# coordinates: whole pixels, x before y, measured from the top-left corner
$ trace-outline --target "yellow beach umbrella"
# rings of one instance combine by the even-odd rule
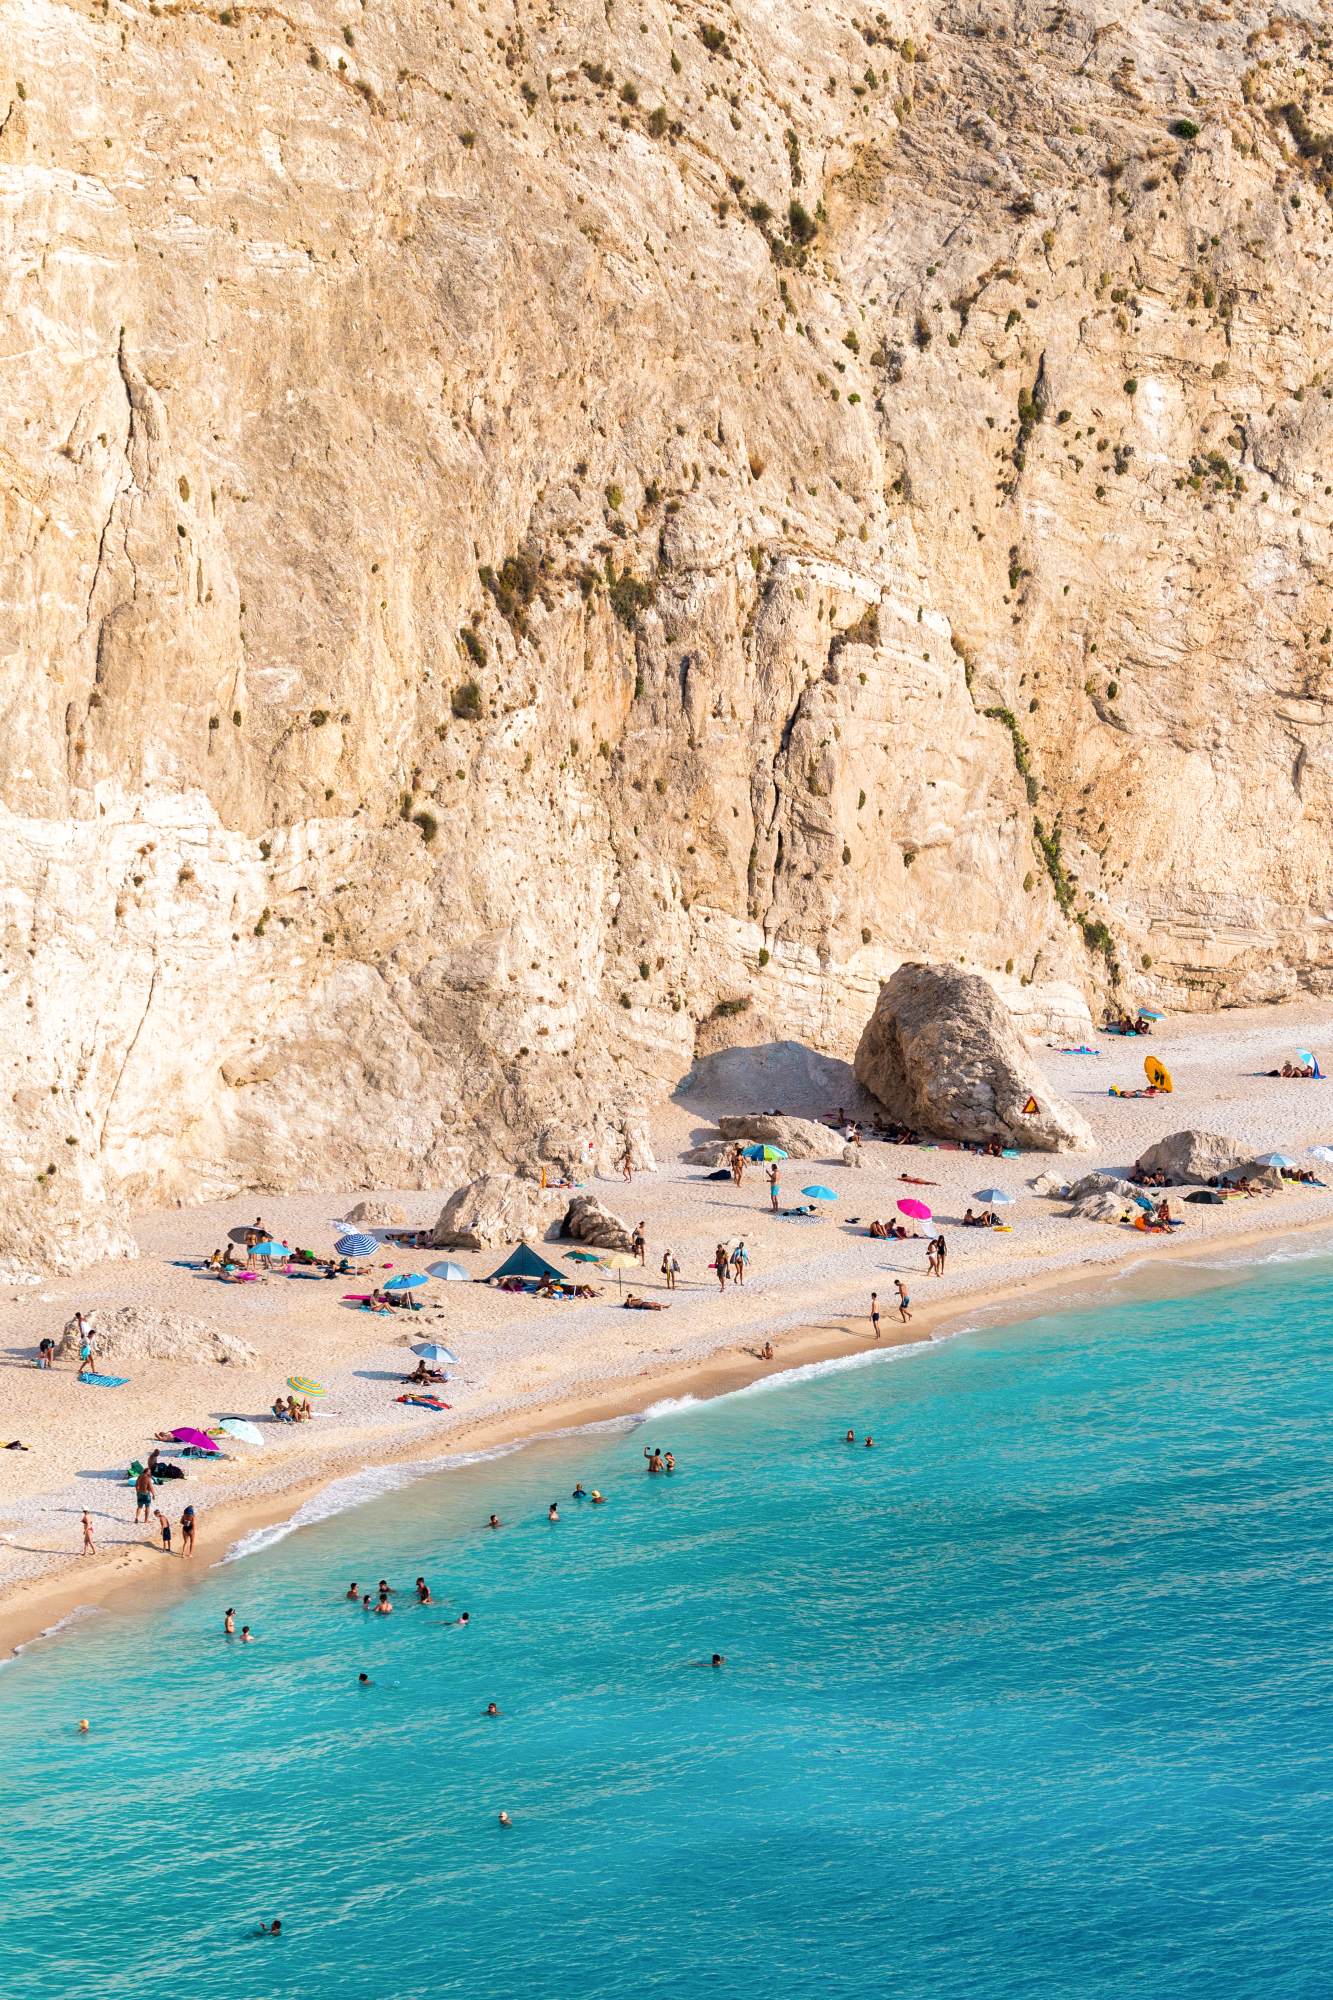
[[[622,1251],[612,1251],[604,1254],[598,1260],[602,1267],[617,1272],[618,1288],[623,1289],[622,1272],[637,1268],[639,1260],[634,1253]]]

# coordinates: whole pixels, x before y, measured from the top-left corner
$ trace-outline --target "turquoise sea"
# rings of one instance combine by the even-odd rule
[[[1327,1996],[1333,1989],[1333,1472],[1333,1261],[1307,1256],[1204,1278],[1173,1301],[1110,1288],[1098,1303],[863,1365],[825,1370],[420,1479],[216,1568],[174,1608],[88,1618],[0,1671],[0,1993],[13,1998],[225,1995],[226,2000],[408,2000],[437,1995],[573,2000],[686,1993],[1002,2000]],[[341,1601],[351,1578],[372,1591],[381,1575],[397,1587],[394,1617],[371,1618]],[[676,1452],[675,1478],[645,1476],[645,1443]],[[222,1637],[227,1604],[259,1634],[249,1648]],[[419,1572],[447,1605],[433,1613],[410,1601]],[[596,1510],[568,1498],[577,1477],[610,1497]],[[281,1941],[248,1934],[277,1913]]]

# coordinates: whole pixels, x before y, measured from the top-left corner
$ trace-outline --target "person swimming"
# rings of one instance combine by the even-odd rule
[[[554,1500],[548,1507],[548,1521],[554,1523],[559,1522],[558,1505]]]
[[[433,1603],[430,1588],[423,1576],[416,1579],[415,1589],[418,1604],[429,1605]]]
[[[512,1825],[512,1821],[507,1811],[501,1810],[498,1816],[498,1822],[501,1827],[509,1829]]]
[[[360,1595],[358,1584],[354,1581],[350,1585],[345,1595],[347,1601],[359,1601]]]
[[[675,1462],[673,1453],[667,1451],[664,1455],[664,1472],[669,1475],[674,1473],[675,1469]]]
[[[853,1429],[849,1429],[845,1435],[845,1442],[853,1444],[856,1442],[856,1435]]]
[[[581,1481],[578,1481],[570,1496],[575,1499],[581,1499],[587,1497],[586,1493]]]
[[[368,1674],[363,1671],[358,1674],[358,1686],[367,1687],[373,1686],[373,1682]]]
[[[596,1505],[601,1505],[606,1504],[604,1496],[596,1489],[593,1489],[590,1496],[591,1504]]]
[[[492,1718],[498,1718],[500,1714],[497,1704],[492,1701],[487,1706],[484,1712],[485,1716]]]
[[[254,1935],[260,1936],[279,1937],[282,1933],[282,1920],[276,1918],[268,1925],[261,1920]]]
[[[497,1529],[501,1527],[502,1523],[500,1517],[496,1514],[492,1513],[489,1518],[487,1526],[491,1529]]]

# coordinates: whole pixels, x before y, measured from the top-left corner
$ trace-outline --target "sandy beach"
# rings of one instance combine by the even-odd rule
[[[627,1282],[666,1302],[658,1265],[668,1245],[682,1265],[667,1313],[623,1312],[614,1274],[591,1302],[540,1301],[475,1284],[430,1284],[423,1312],[371,1316],[343,1299],[363,1286],[273,1273],[263,1285],[226,1286],[190,1267],[257,1212],[278,1236],[326,1253],[340,1217],[366,1190],[283,1196],[242,1194],[224,1203],[144,1214],[135,1225],[141,1256],[3,1297],[0,1317],[6,1389],[0,1444],[18,1437],[31,1449],[0,1452],[0,1648],[20,1645],[77,1609],[182,1589],[242,1535],[288,1516],[328,1482],[384,1460],[455,1456],[641,1409],[669,1397],[715,1395],[756,1375],[871,1347],[870,1290],[879,1291],[885,1343],[933,1339],[984,1314],[1017,1318],[1053,1290],[1100,1284],[1124,1267],[1217,1261],[1280,1234],[1333,1228],[1333,1189],[1295,1188],[1213,1207],[1183,1206],[1186,1226],[1170,1240],[1066,1216],[1064,1203],[1035,1197],[1028,1183],[1044,1169],[1126,1168],[1149,1142],[1185,1126],[1220,1131],[1257,1153],[1279,1148],[1298,1158],[1333,1135],[1333,1105],[1321,1083],[1267,1077],[1297,1046],[1319,1048],[1333,1021],[1333,1006],[1309,1003],[1163,1023],[1149,1044],[1093,1036],[1099,1057],[1038,1052],[1050,1082],[1088,1117],[1099,1143],[1093,1155],[992,1160],[950,1151],[868,1142],[858,1171],[827,1161],[791,1162],[785,1171],[784,1202],[807,1183],[826,1182],[840,1199],[815,1221],[771,1216],[761,1170],[750,1168],[739,1190],[680,1160],[720,1112],[776,1108],[808,1116],[830,1112],[837,1096],[812,1097],[811,1073],[831,1087],[851,1073],[825,1061],[787,1077],[764,1064],[748,1098],[730,1094],[681,1093],[654,1123],[657,1171],[591,1186],[631,1226],[642,1217],[648,1244],[645,1274]],[[39,1338],[58,1335],[71,1314],[131,1303],[173,1309],[240,1335],[258,1351],[256,1367],[140,1362],[122,1389],[81,1385],[70,1362],[42,1372],[32,1363]],[[264,1432],[264,1448],[233,1444],[224,1460],[190,1465],[188,1481],[165,1488],[172,1518],[189,1499],[201,1518],[196,1562],[163,1558],[150,1531],[136,1526],[125,1467],[146,1454],[155,1431],[250,1417]],[[865,1235],[865,1224],[909,1192],[927,1200],[950,1243],[946,1277],[927,1278],[923,1242],[884,1242]],[[439,1339],[458,1355],[441,1414],[396,1404],[412,1340]],[[312,1424],[276,1425],[268,1407],[289,1374],[310,1374],[326,1387]],[[1009,1233],[957,1228],[977,1189],[992,1184],[1015,1195]],[[746,1284],[721,1295],[708,1265],[715,1243],[741,1235],[752,1257]],[[1137,1085],[1146,1048],[1171,1067],[1174,1096],[1124,1101],[1107,1097],[1108,1084]],[[432,1222],[449,1190],[382,1191],[416,1228]],[[374,1262],[379,1278],[435,1257],[385,1246]],[[457,1255],[471,1278],[487,1275],[505,1252]],[[913,1295],[911,1324],[900,1324],[891,1304],[898,1276]],[[99,1555],[80,1556],[83,1508],[94,1518]],[[554,1263],[569,1246],[545,1244]]]

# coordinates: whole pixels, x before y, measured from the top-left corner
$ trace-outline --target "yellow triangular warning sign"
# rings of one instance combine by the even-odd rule
[[[1035,1097],[1030,1096],[1022,1108],[1024,1115],[1036,1115],[1039,1111],[1039,1107]]]

